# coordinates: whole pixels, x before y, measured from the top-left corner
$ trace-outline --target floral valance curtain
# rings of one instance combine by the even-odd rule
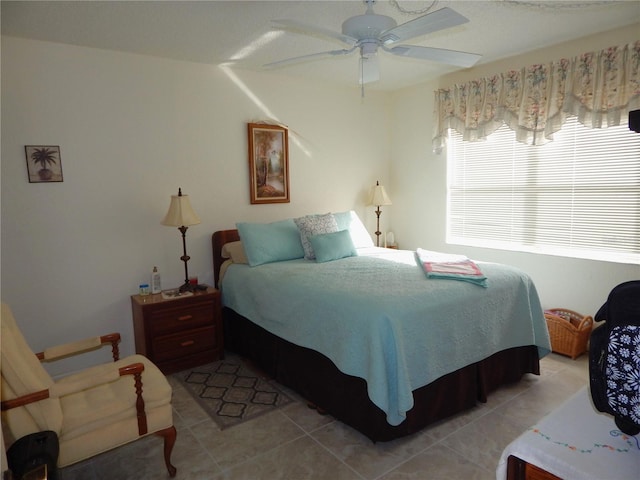
[[[439,154],[445,145],[448,128],[453,128],[463,135],[463,141],[473,141],[485,138],[505,123],[516,132],[517,141],[532,145],[539,145],[552,141],[554,132],[559,131],[567,115],[575,115],[581,123],[590,128],[598,128],[617,125],[626,120],[628,111],[640,108],[640,41],[622,46],[613,47],[597,52],[586,53],[570,59],[563,59],[547,64],[532,65],[525,68],[471,81],[435,92],[435,129],[433,141],[433,151]]]

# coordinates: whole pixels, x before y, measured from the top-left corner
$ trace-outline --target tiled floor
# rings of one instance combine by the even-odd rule
[[[390,442],[374,444],[362,435],[328,416],[321,416],[306,407],[304,401],[295,402],[277,411],[221,432],[207,415],[177,382],[172,382],[174,389],[174,416],[178,437],[172,459],[178,470],[176,478],[184,480],[255,480],[266,479],[307,480],[494,479],[497,462],[504,447],[527,428],[559,405],[588,382],[588,356],[583,355],[575,361],[553,353],[542,360],[542,376],[527,375],[517,384],[502,388],[491,395],[488,402],[448,420],[431,426],[412,436]],[[151,436],[63,470],[61,480],[147,480],[168,478],[163,459],[161,438]]]

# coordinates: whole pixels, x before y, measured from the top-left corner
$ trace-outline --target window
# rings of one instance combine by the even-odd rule
[[[463,142],[460,134],[450,129],[448,144],[447,243],[550,254],[581,258],[640,264],[640,135],[629,130],[626,125],[599,129],[589,129],[580,124],[575,117],[569,117],[562,129],[554,135],[554,141],[541,146],[529,146],[516,141],[514,132],[504,125],[482,142]]]

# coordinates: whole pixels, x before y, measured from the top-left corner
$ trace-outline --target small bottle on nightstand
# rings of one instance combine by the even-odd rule
[[[155,265],[151,274],[151,292],[152,294],[156,294],[161,292],[161,279],[160,274],[157,267]]]

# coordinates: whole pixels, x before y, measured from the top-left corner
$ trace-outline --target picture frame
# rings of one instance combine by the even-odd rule
[[[248,142],[250,185],[250,204],[290,203],[288,147],[288,128],[276,125],[248,123]]]
[[[63,182],[60,147],[48,145],[28,145],[24,147],[27,165],[28,179],[30,183],[38,183]]]

